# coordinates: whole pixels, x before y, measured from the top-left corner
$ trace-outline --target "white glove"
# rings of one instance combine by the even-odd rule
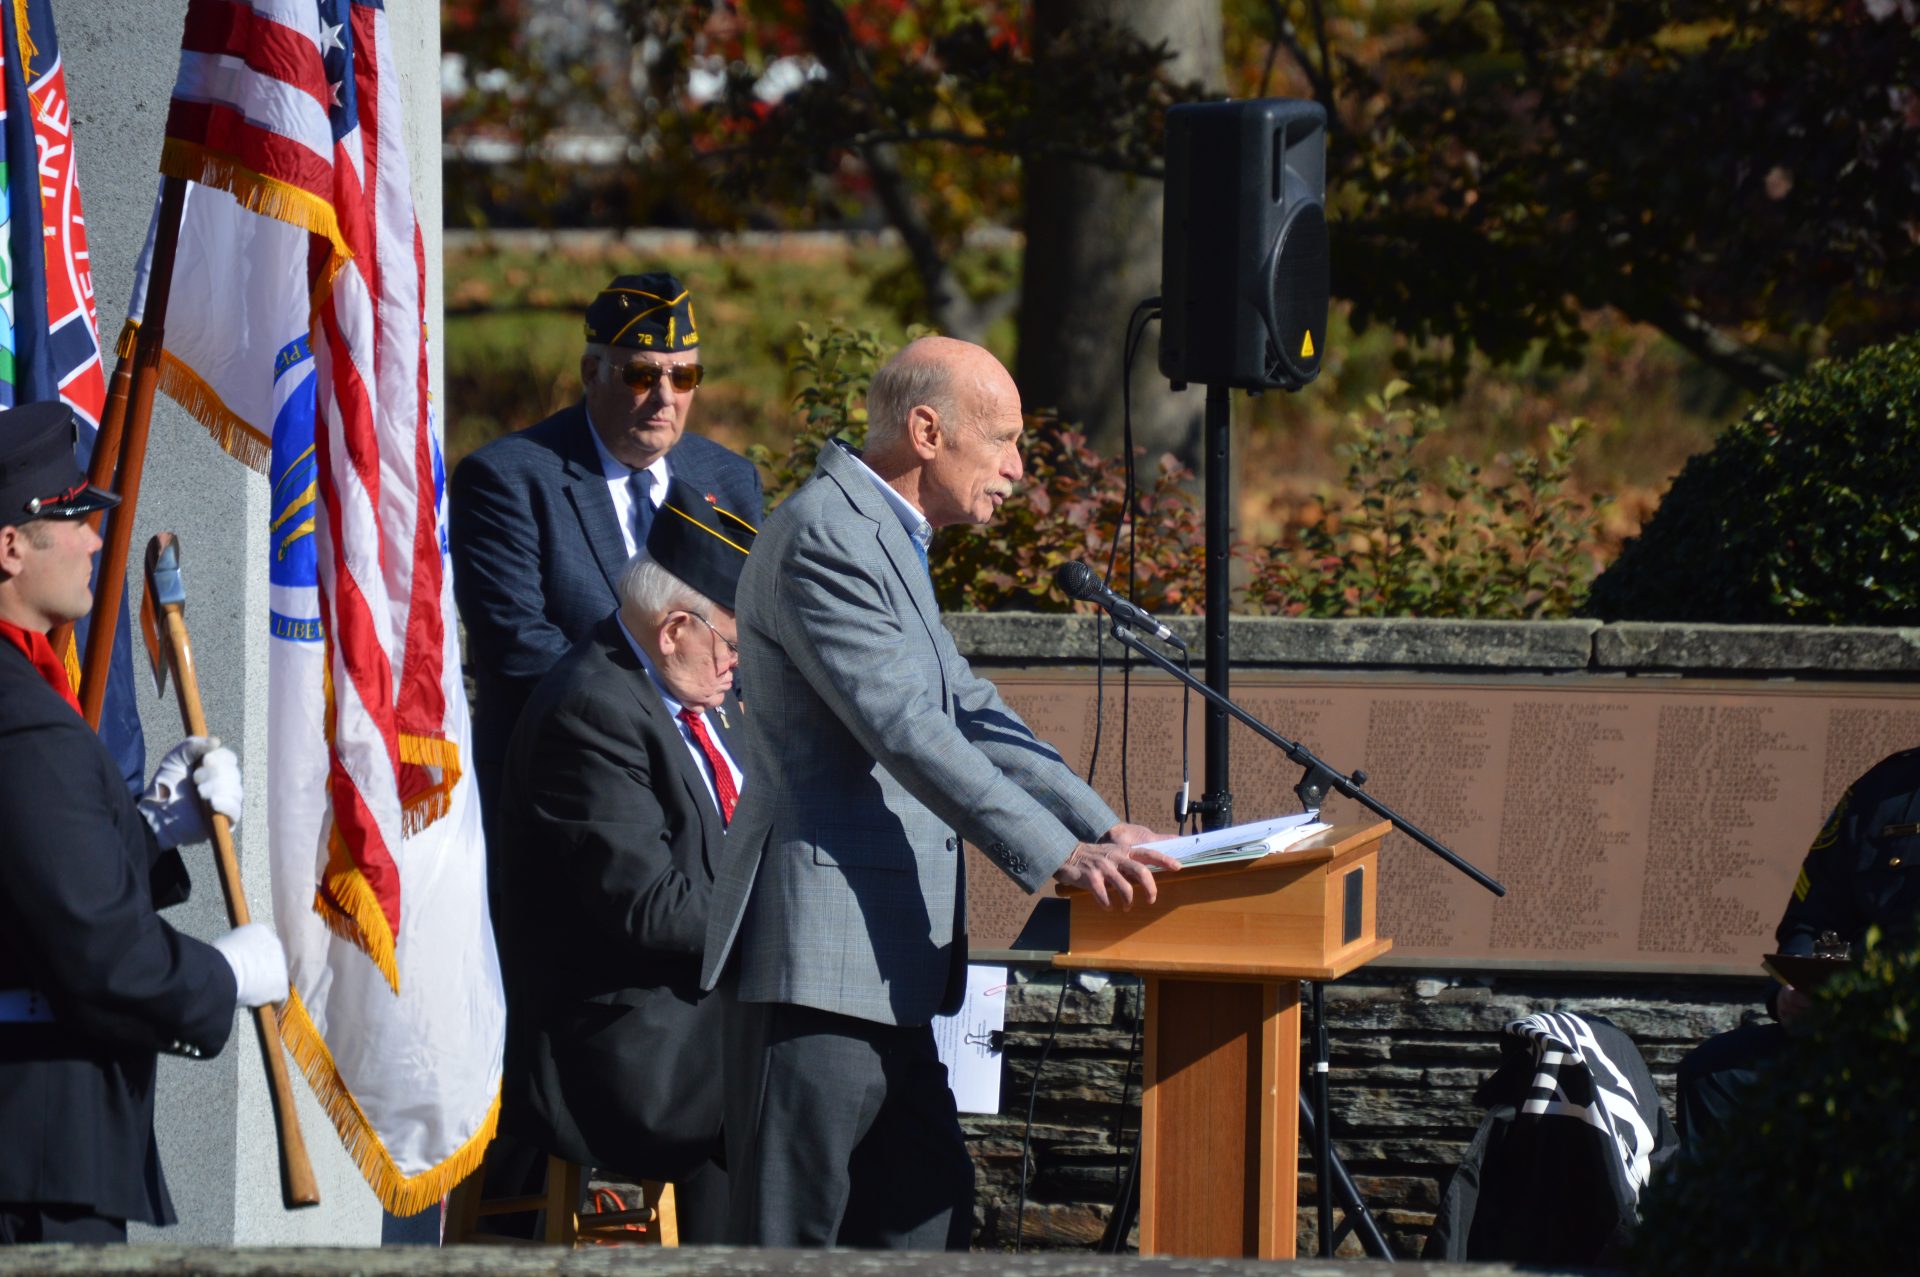
[[[221,746],[218,738],[191,736],[184,739],[164,756],[137,805],[163,849],[206,840],[212,835],[201,800],[238,827],[244,796],[238,760],[230,749]]]
[[[212,943],[233,970],[238,989],[237,1006],[249,1008],[285,1001],[288,995],[289,979],[284,950],[275,932],[262,923],[248,923],[215,939]]]

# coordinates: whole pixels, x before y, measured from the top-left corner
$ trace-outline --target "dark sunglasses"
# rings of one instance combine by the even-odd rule
[[[618,371],[623,382],[631,388],[650,393],[664,376],[669,379],[674,389],[682,393],[691,391],[701,384],[705,372],[701,364],[683,364],[667,367],[641,362],[622,365]]]

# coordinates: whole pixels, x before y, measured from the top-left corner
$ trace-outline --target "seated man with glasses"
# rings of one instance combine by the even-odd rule
[[[703,375],[694,307],[687,287],[671,273],[655,272],[615,278],[586,309],[581,400],[538,423],[481,447],[456,468],[449,489],[449,528],[456,596],[467,634],[467,657],[475,677],[474,767],[490,836],[496,833],[495,805],[507,743],[526,698],[547,669],[616,607],[615,587],[630,557],[642,547],[672,480],[679,480],[757,524],[764,499],[759,473],[746,459],[685,429]],[[496,872],[490,879],[496,915],[499,903]]]
[[[734,735],[743,724],[732,682],[736,664],[735,589],[756,530],[677,478],[654,519],[645,548],[620,576],[620,607],[559,661],[534,690],[512,738],[502,782],[498,855],[504,871],[497,928],[509,1013],[501,1130],[524,1145],[590,1167],[674,1183],[682,1240],[720,1242],[727,1212],[727,1176],[719,1163],[722,1098],[718,1004],[698,989],[712,878],[743,782]]]

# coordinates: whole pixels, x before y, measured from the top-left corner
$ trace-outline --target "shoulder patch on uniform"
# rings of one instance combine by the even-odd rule
[[[1832,846],[1835,842],[1851,798],[1851,787],[1843,795],[1816,836],[1809,851],[1820,851]]]

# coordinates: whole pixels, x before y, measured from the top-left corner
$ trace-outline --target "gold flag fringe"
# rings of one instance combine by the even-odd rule
[[[461,770],[459,745],[442,734],[402,731],[398,738],[400,761],[405,764],[440,768],[458,774]]]
[[[400,760],[403,766],[438,769],[438,776],[409,794],[403,782],[403,835],[409,837],[422,831],[450,812],[452,804],[452,792],[463,774],[458,744],[441,734],[402,731],[398,738]]]
[[[395,936],[370,885],[352,860],[336,822],[328,834],[329,862],[322,882],[317,887],[314,908],[330,931],[365,952],[397,995],[399,991]]]
[[[162,351],[158,388],[202,424],[221,449],[257,473],[268,473],[271,461],[271,440],[224,404],[217,392],[189,366],[169,352]],[[138,336],[139,322],[130,320],[125,322],[116,346],[116,354],[121,358],[131,357]]]
[[[30,31],[27,0],[13,0],[15,26],[23,73],[23,82],[31,84],[33,76],[31,64],[33,59],[39,52],[31,37]]]
[[[264,474],[270,470],[272,441],[225,406],[214,390],[188,366],[169,353],[163,353],[158,387],[203,425],[221,449],[254,471]]]
[[[413,1215],[434,1205],[479,1167],[486,1149],[496,1133],[501,1102],[497,1089],[481,1124],[467,1141],[439,1165],[409,1177],[401,1172],[339,1073],[333,1057],[297,992],[291,992],[280,1013],[281,1039],[309,1082],[334,1125],[346,1150],[387,1210],[400,1215]]]
[[[329,240],[336,260],[353,256],[342,234],[334,207],[325,199],[281,181],[257,173],[230,157],[213,151],[203,145],[176,138],[165,139],[160,164],[161,174],[224,190],[249,211],[305,229]]]
[[[403,836],[410,837],[426,829],[451,811],[451,783],[441,783],[409,799],[403,806],[402,819]]]

